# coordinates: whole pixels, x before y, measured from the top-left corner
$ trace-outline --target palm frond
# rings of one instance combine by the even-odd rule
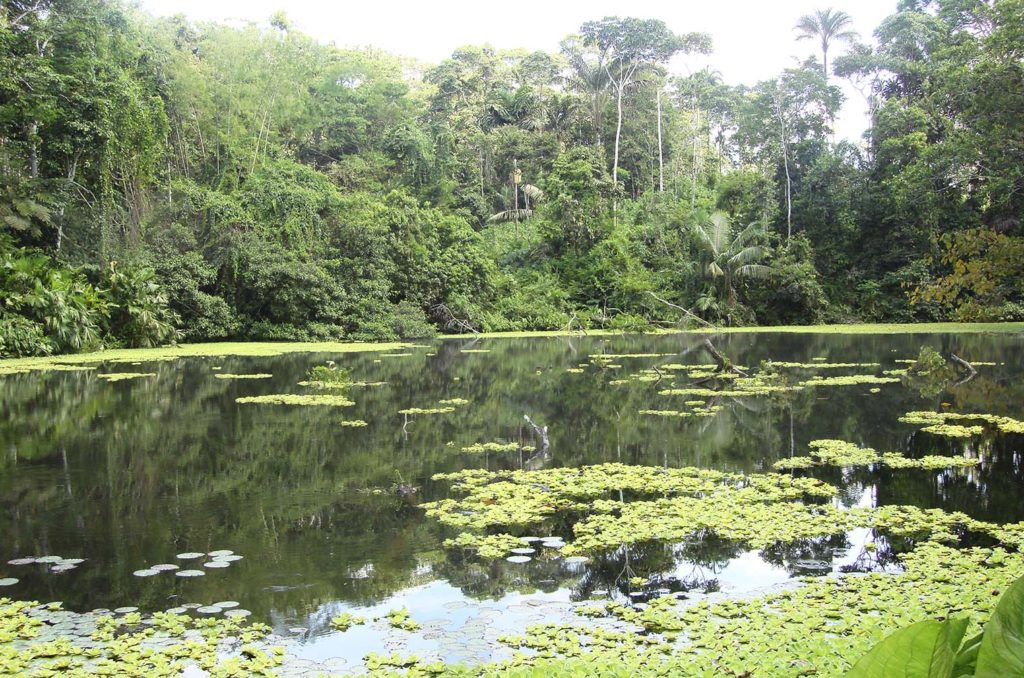
[[[738,277],[745,277],[755,279],[763,279],[768,278],[771,274],[772,270],[769,266],[763,265],[751,264],[749,265],[741,266],[735,270],[735,275]]]
[[[754,221],[749,224],[735,237],[730,245],[729,250],[730,255],[747,246],[749,242],[761,237],[765,234],[764,224],[759,221]]]
[[[732,256],[727,261],[727,266],[732,270],[737,270],[742,267],[763,258],[765,251],[764,247],[760,246],[751,246],[741,250]]]
[[[528,219],[532,216],[533,210],[529,209],[520,208],[506,210],[495,214],[488,218],[488,223],[500,223],[524,221]]]
[[[537,202],[543,200],[544,196],[544,191],[535,185],[529,184],[522,184],[520,187],[524,194],[532,201]]]

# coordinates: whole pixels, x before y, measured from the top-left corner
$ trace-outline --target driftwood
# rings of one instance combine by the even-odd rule
[[[535,434],[541,441],[541,445],[538,451],[543,452],[549,448],[548,426],[540,427],[533,422],[529,415],[524,414],[524,419],[530,426],[533,430]]]

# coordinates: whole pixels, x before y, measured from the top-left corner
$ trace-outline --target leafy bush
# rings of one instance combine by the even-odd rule
[[[45,335],[43,327],[39,324],[19,315],[0,316],[0,357],[17,357],[47,355],[53,352],[53,345]]]
[[[168,299],[158,283],[153,269],[125,265],[121,266],[112,261],[105,281],[109,286],[106,291],[111,307],[108,330],[118,340],[128,347],[153,347],[176,341],[181,336],[175,326],[180,320],[168,306]]]

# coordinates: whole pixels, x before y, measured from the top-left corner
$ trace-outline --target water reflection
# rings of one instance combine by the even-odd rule
[[[666,373],[660,382],[610,383],[642,369],[674,362],[708,362],[695,336],[482,340],[471,345],[488,353],[464,353],[467,342],[445,341],[405,356],[293,354],[270,358],[193,359],[145,365],[156,377],[107,384],[88,371],[14,375],[0,378],[0,529],[0,562],[20,556],[54,554],[88,559],[74,571],[55,575],[38,566],[0,573],[22,579],[9,595],[63,601],[70,610],[133,605],[161,610],[179,603],[233,599],[279,628],[309,627],[308,652],[319,656],[336,637],[326,627],[338,611],[409,606],[418,616],[445,618],[441,636],[460,623],[450,603],[497,610],[504,619],[536,617],[536,610],[509,611],[526,595],[561,604],[601,595],[622,598],[666,589],[690,596],[752,591],[810,574],[891,569],[907,544],[865,531],[788,544],[753,553],[708,533],[681,544],[638,544],[597,555],[584,566],[551,561],[485,563],[441,549],[444,532],[415,505],[447,495],[448,487],[431,476],[463,468],[532,469],[616,461],[629,464],[703,467],[742,472],[768,471],[776,459],[803,454],[810,439],[838,438],[905,455],[966,454],[985,460],[979,467],[958,470],[820,469],[815,475],[840,487],[839,503],[845,507],[899,503],[963,511],[977,518],[1004,522],[1024,519],[1017,493],[1024,476],[1020,435],[961,441],[937,438],[895,420],[903,411],[947,408],[1022,417],[1021,337],[1002,335],[919,336],[725,335],[716,344],[737,363],[754,367],[764,361],[880,362],[888,370],[929,344],[973,360],[997,362],[967,383],[919,389],[887,384],[874,394],[867,386],[796,391],[765,398],[721,399],[714,417],[682,419],[638,415],[640,409],[672,407],[658,392],[680,378]],[[236,405],[236,396],[305,392],[297,384],[311,367],[329,358],[347,367],[356,379],[388,384],[354,390],[350,409]],[[177,552],[233,549],[245,559],[189,582],[167,574],[139,580],[131,572],[155,563],[172,562]],[[498,440],[535,445],[536,453],[462,454],[462,446]],[[470,401],[450,414],[404,418],[398,411],[454,397]],[[664,354],[657,357],[614,359],[620,368],[589,366],[581,373],[566,371],[588,362],[590,354]],[[216,368],[225,373],[273,373],[265,380],[215,380]],[[546,428],[551,442],[545,449],[524,416]],[[366,428],[342,428],[345,419],[364,419]],[[417,487],[415,494],[393,492],[397,484]],[[568,521],[553,532],[572,539]],[[100,370],[139,370],[121,364]]]

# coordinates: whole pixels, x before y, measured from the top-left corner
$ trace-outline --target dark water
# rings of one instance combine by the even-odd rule
[[[0,593],[21,599],[62,600],[72,611],[128,605],[159,611],[186,601],[234,600],[280,628],[296,625],[312,628],[311,654],[330,654],[329,618],[342,610],[409,606],[414,615],[456,611],[466,601],[486,599],[513,606],[526,592],[566,601],[613,589],[625,556],[644,577],[698,578],[738,592],[805,574],[791,564],[798,559],[824,559],[834,569],[855,564],[854,534],[757,555],[726,543],[645,546],[595,559],[591,566],[484,564],[442,551],[443,530],[415,505],[447,494],[447,485],[430,480],[432,474],[464,468],[544,468],[616,461],[632,464],[705,467],[748,472],[769,470],[775,459],[805,452],[808,440],[834,437],[906,455],[976,453],[984,463],[961,471],[822,470],[821,478],[841,486],[844,505],[900,503],[962,511],[980,519],[1003,522],[1024,520],[1022,437],[1004,435],[959,442],[922,433],[896,419],[906,411],[941,408],[1024,417],[1020,335],[834,335],[755,334],[720,336],[715,343],[738,364],[757,366],[761,360],[882,362],[882,368],[828,371],[823,374],[880,373],[916,356],[924,343],[975,361],[990,361],[970,383],[939,390],[890,383],[873,395],[868,385],[810,389],[778,397],[729,400],[715,418],[682,420],[638,415],[640,409],[673,407],[650,382],[611,386],[606,382],[663,362],[709,363],[696,336],[676,336],[447,341],[412,350],[412,356],[298,354],[253,358],[231,357],[101,366],[100,371],[155,371],[158,376],[109,384],[89,372],[50,372],[0,377],[0,575],[22,579]],[[388,382],[386,386],[351,390],[352,408],[236,405],[236,396],[311,392],[296,385],[311,367],[332,359],[350,369],[354,379]],[[137,579],[131,572],[154,563],[176,562],[175,553],[230,548],[245,559],[191,581],[169,575]],[[462,446],[499,439],[533,441],[523,415],[549,427],[551,446],[545,454],[463,455]],[[63,574],[1,564],[12,558],[46,554],[88,559],[79,568]],[[595,353],[673,353],[674,357],[618,359],[619,371],[589,365],[583,374],[566,373]],[[398,409],[433,406],[446,397],[470,400],[453,414],[415,417],[407,426]],[[214,366],[224,373],[272,372],[272,380],[216,380]],[[400,482],[420,488],[411,499],[391,491]],[[342,419],[364,419],[366,428],[341,428]],[[466,347],[490,352],[460,353]]]

